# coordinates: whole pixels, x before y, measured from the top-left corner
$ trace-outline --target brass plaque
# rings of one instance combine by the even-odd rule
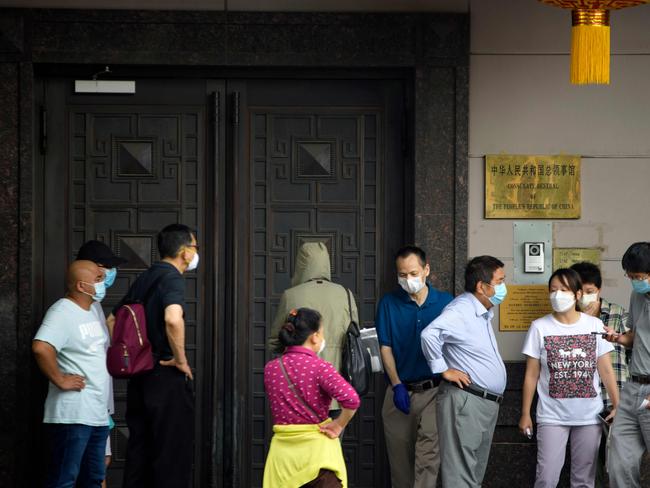
[[[516,332],[527,331],[532,321],[551,313],[552,309],[550,304],[548,286],[546,285],[521,285],[507,284],[508,292],[506,299],[500,306],[499,313],[499,331]]]
[[[601,255],[601,250],[598,248],[553,248],[553,269],[567,268],[578,262],[590,262],[600,267]]]
[[[532,219],[580,219],[581,211],[580,180],[580,156],[570,155],[487,155],[485,161],[485,218]]]

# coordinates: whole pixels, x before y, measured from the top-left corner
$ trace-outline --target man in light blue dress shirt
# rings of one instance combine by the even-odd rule
[[[500,304],[506,295],[504,264],[496,258],[489,256],[474,257],[468,264],[465,273],[465,292],[453,300],[443,311],[421,334],[421,342],[424,355],[433,373],[441,373],[444,380],[440,385],[437,402],[437,415],[441,460],[441,471],[443,487],[449,488],[480,487],[485,473],[493,434],[503,393],[506,386],[506,369],[500,354],[491,322],[494,306]]]

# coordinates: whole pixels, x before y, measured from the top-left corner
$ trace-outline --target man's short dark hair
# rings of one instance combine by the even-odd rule
[[[395,255],[395,261],[398,259],[402,259],[406,258],[411,255],[416,255],[420,262],[421,266],[425,266],[427,262],[426,259],[426,254],[424,250],[419,247],[412,245],[407,245],[399,249]]]
[[[638,242],[631,245],[626,251],[622,259],[622,267],[626,272],[637,273],[650,273],[650,242]]]
[[[580,262],[573,265],[569,268],[575,271],[579,274],[583,285],[587,284],[591,284],[595,285],[599,290],[602,286],[602,276],[599,267],[592,263],[584,261],[586,262]]]
[[[498,269],[504,267],[504,263],[495,257],[485,255],[476,257],[470,260],[466,267],[465,274],[465,291],[472,293],[476,291],[476,286],[479,281],[490,284],[494,273]]]
[[[162,229],[157,236],[157,242],[159,254],[161,259],[168,258],[173,258],[177,256],[182,247],[192,245],[192,231],[188,226],[181,224],[171,224]]]

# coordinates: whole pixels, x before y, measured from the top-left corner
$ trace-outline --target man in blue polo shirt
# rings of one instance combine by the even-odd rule
[[[383,363],[392,388],[387,388],[382,410],[382,415],[393,488],[420,488],[436,486],[440,461],[436,420],[436,394],[441,375],[434,375],[428,366],[420,345],[420,336],[423,329],[440,314],[443,309],[453,298],[449,293],[438,291],[425,281],[430,271],[424,250],[414,246],[406,246],[399,250],[395,257],[399,288],[385,295],[379,303],[376,319],[376,325]]]

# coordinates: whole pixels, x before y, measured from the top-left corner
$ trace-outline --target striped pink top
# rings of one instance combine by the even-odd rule
[[[343,408],[352,409],[357,409],[360,404],[359,396],[353,388],[335,369],[332,364],[320,358],[311,350],[301,346],[292,346],[287,348],[283,358],[283,363],[289,376],[305,402],[318,414],[318,419],[308,410],[290,389],[278,363],[279,359],[275,359],[266,364],[264,372],[265,389],[269,399],[271,412],[274,424],[313,424],[322,422],[327,418],[332,398],[336,399]]]

